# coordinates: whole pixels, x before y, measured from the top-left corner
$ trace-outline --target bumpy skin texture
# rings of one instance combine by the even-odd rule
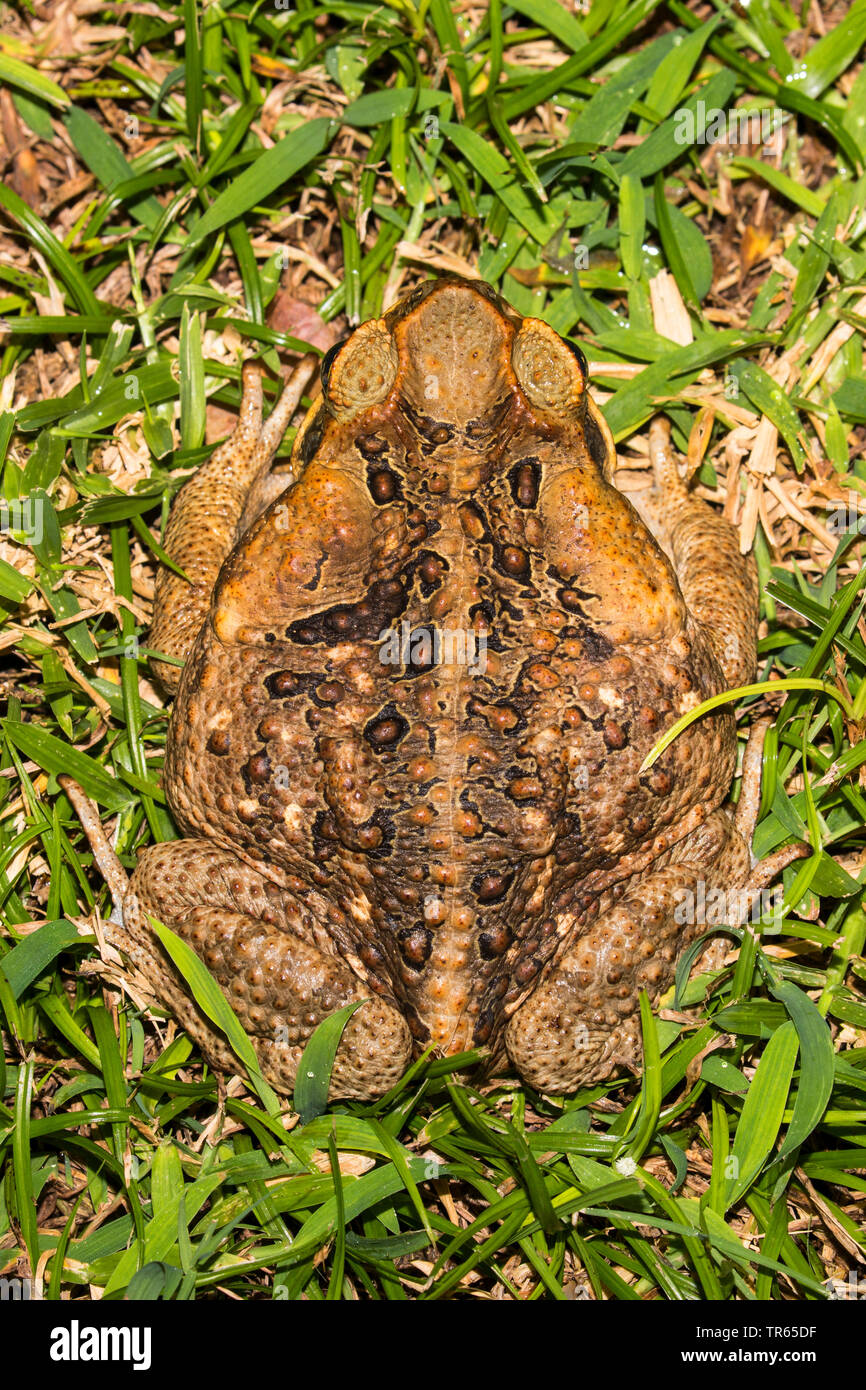
[[[323,396],[298,435],[293,461],[298,480],[253,520],[241,485],[226,500],[217,538],[207,505],[191,501],[169,535],[169,553],[202,556],[202,574],[216,576],[209,608],[192,639],[181,585],[157,594],[162,649],[187,658],[171,722],[164,783],[184,840],[144,851],[124,909],[129,948],[170,1006],[219,1067],[232,1065],[223,1043],[186,995],[148,927],[147,912],[167,923],[201,953],[252,1037],[269,1080],[288,1091],[304,1044],[317,1023],[347,1002],[369,1000],[351,1018],[336,1057],[331,1096],[376,1096],[396,1081],[415,1050],[431,1041],[447,1053],[486,1043],[495,1065],[511,1063],[535,1087],[564,1092],[639,1058],[638,990],[655,1000],[671,984],[676,956],[703,927],[677,921],[684,890],[739,887],[749,874],[749,850],[723,808],[736,758],[734,723],[726,707],[693,724],[644,775],[638,769],[659,735],[686,709],[754,672],[757,582],[727,523],[688,493],[664,449],[654,449],[654,484],[632,504],[612,486],[613,442],[586,389],[583,359],[542,322],[521,319],[483,284],[450,279],[424,286],[378,321],[362,325],[323,368]],[[264,466],[251,414],[234,442],[233,478],[257,447],[256,478]]]

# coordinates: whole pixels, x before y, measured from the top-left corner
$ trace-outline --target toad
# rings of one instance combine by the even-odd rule
[[[179,934],[206,963],[250,1036],[267,1080],[288,1093],[310,1033],[336,1009],[362,1001],[341,1034],[330,1097],[368,1098],[384,1093],[426,1046],[450,1055],[479,1045],[538,1089],[564,1093],[640,1064],[639,991],[655,1003],[672,982],[677,955],[705,929],[682,904],[748,880],[750,848],[724,803],[736,764],[735,720],[726,705],[696,720],[647,771],[643,759],[668,726],[703,700],[754,677],[758,588],[752,561],[741,556],[734,529],[683,483],[669,449],[654,435],[652,483],[631,501],[614,486],[615,444],[588,387],[584,355],[541,320],[520,317],[485,284],[451,277],[423,285],[380,318],[363,324],[322,360],[320,393],[297,435],[288,480],[271,462],[301,392],[290,385],[262,428],[262,384],[256,367],[245,367],[238,428],[177,496],[165,545],[186,579],[165,568],[158,577],[150,646],[184,663],[157,668],[176,695],[166,749],[165,790],[182,838],[143,850],[125,904],[126,948],[216,1067],[235,1069],[225,1039],[196,1007],[150,927],[153,916]]]

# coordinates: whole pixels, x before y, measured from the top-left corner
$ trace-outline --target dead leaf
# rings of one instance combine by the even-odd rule
[[[772,228],[765,225],[759,228],[748,224],[743,234],[740,246],[740,264],[741,274],[743,278],[755,264],[761,260],[765,259],[773,238]]]

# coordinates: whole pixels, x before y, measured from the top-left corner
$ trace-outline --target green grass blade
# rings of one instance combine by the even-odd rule
[[[796,1029],[792,1023],[786,1022],[774,1032],[763,1053],[745,1100],[735,1135],[732,1153],[734,1172],[728,1183],[725,1201],[728,1209],[740,1199],[757,1177],[770,1154],[777,1139],[788,1096],[799,1044]]]
[[[74,924],[63,919],[45,923],[36,931],[27,936],[2,958],[0,965],[8,981],[15,999],[19,999],[29,985],[45,971],[58,954],[74,943],[84,942],[86,938],[80,936]]]
[[[330,143],[336,129],[335,123],[327,118],[315,118],[258,156],[213,203],[194,226],[187,242],[187,250],[192,249],[266,199],[312,160],[321,155]]]
[[[31,64],[10,56],[5,53],[0,53],[0,83],[18,89],[36,100],[46,102],[52,106],[62,109],[68,106],[70,99],[67,93],[56,83],[47,77]]]
[[[101,308],[78,264],[66,248],[54,235],[43,222],[12,189],[0,184],[0,206],[19,224],[34,246],[45,258],[55,271],[82,314],[99,318],[103,317]]]
[[[188,303],[184,302],[181,319],[179,366],[180,370],[181,446],[185,450],[197,450],[204,442],[206,419],[206,403],[201,329],[198,314],[191,314]]]
[[[14,1188],[18,1219],[30,1265],[31,1277],[36,1275],[39,1253],[39,1241],[36,1214],[36,1204],[32,1182],[32,1161],[30,1135],[30,1113],[34,1075],[34,1062],[26,1061],[19,1064],[15,1095],[14,1122],[12,1140]]]
[[[0,721],[4,735],[15,747],[54,776],[64,773],[74,778],[91,798],[110,811],[121,811],[133,798],[133,794],[108,774],[103,765],[39,726],[19,723],[10,719]]]
[[[219,986],[201,960],[182,938],[152,916],[150,920],[154,931],[189,987],[198,1005],[207,1016],[225,1035],[233,1050],[245,1067],[251,1082],[269,1115],[274,1116],[280,1114],[283,1108],[279,1099],[262,1075],[255,1051],[240,1022]]]
[[[328,1017],[315,1029],[305,1047],[298,1065],[294,1095],[294,1107],[300,1116],[302,1125],[308,1123],[322,1113],[326,1106],[333,1064],[342,1034],[351,1016],[366,1002],[362,1000],[345,1006]]]

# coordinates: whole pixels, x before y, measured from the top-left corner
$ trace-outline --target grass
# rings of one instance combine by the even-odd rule
[[[90,11],[61,42],[29,6],[7,13],[0,45],[9,177],[0,192],[0,458],[3,464],[0,606],[5,708],[0,789],[0,998],[4,1044],[0,1088],[0,1274],[32,1279],[44,1297],[394,1299],[821,1300],[865,1260],[866,1146],[864,583],[860,516],[866,511],[866,297],[866,3],[826,11],[776,0],[735,7],[593,0],[586,10],[543,0],[453,8],[443,0],[292,6],[163,0],[145,12]],[[784,871],[785,913],[733,938],[729,965],[691,981],[683,960],[674,1007],[644,1015],[644,1075],[556,1098],[510,1082],[474,1090],[473,1057],[420,1060],[382,1101],[325,1107],[330,1036],[315,1037],[294,1111],[238,1076],[225,1085],[205,1068],[186,1037],[126,990],[93,930],[111,905],[59,775],[71,773],[97,804],[127,869],[141,844],[175,835],[159,782],[167,713],[148,679],[146,637],[153,569],[170,500],[237,407],[240,351],[259,353],[272,374],[316,326],[318,348],[436,269],[461,269],[490,281],[517,308],[582,341],[626,471],[646,466],[642,427],[662,407],[705,495],[726,507],[756,555],[762,590],[759,690],[739,701],[740,732],[770,713],[756,856],[802,837],[812,854]],[[763,117],[767,141],[702,141],[714,110]]]

